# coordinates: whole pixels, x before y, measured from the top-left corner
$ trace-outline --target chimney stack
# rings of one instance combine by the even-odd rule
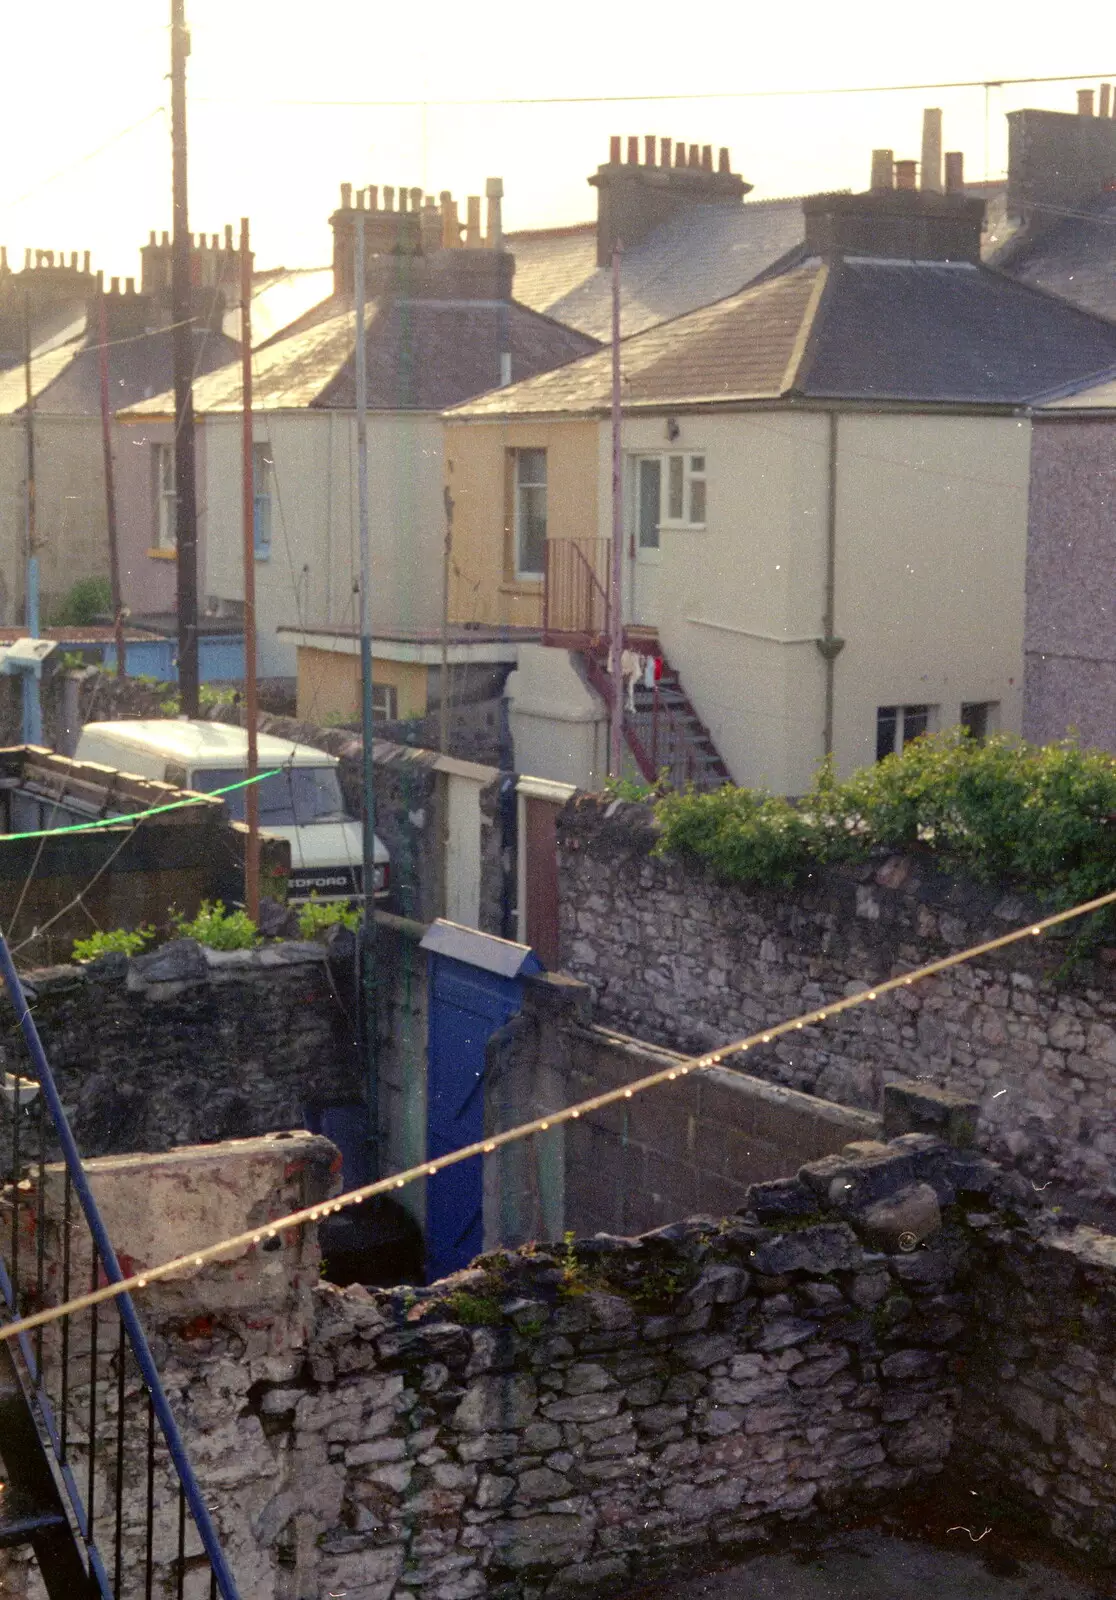
[[[1078,90],[1077,95],[1077,101],[1078,115],[1090,117],[1094,115],[1094,92],[1090,90]]]
[[[889,149],[877,149],[872,152],[871,177],[870,187],[873,191],[890,190],[894,188],[895,165],[893,151]]]
[[[895,162],[896,186],[897,190],[914,191],[917,187],[917,163],[913,160],[907,159]]]
[[[1102,83],[1100,87],[1099,100],[1099,117],[1109,117],[1111,113],[1111,103],[1112,87],[1110,83]]]
[[[502,200],[504,192],[502,179],[498,177],[486,179],[485,191],[487,204],[486,225],[487,246],[491,249],[501,249],[503,240],[502,215]]]
[[[963,192],[964,187],[964,157],[962,151],[953,151],[945,153],[945,192],[950,194]]]
[[[448,190],[441,193],[443,230],[442,243],[444,249],[458,249],[461,244],[457,204]]]
[[[942,112],[940,108],[925,108],[923,115],[921,162],[921,187],[929,192],[942,193]]]
[[[715,166],[713,145],[687,145],[662,136],[642,135],[644,161],[640,163],[640,136],[611,136],[609,160],[588,181],[598,190],[597,265],[607,265],[617,241],[629,248],[639,246],[653,229],[698,204],[737,204],[751,187],[731,170],[729,149],[720,148]],[[627,160],[621,164],[619,157],[626,140]]]
[[[473,249],[478,249],[482,247],[481,229],[481,200],[479,196],[468,196],[467,201],[466,248]]]

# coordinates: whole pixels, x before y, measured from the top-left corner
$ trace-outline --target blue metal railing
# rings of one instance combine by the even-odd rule
[[[131,1297],[123,1293],[110,1302],[117,1320],[115,1357],[116,1415],[111,1419],[115,1462],[112,1515],[101,1544],[113,1543],[111,1580],[95,1535],[96,1435],[110,1414],[98,1415],[98,1306],[90,1310],[89,1352],[88,1479],[84,1500],[78,1488],[71,1457],[70,1321],[62,1321],[57,1407],[47,1394],[51,1374],[44,1365],[42,1331],[18,1341],[28,1399],[52,1457],[56,1476],[85,1554],[90,1577],[106,1600],[123,1594],[124,1532],[124,1464],[130,1442],[125,1417],[125,1366],[129,1353],[140,1375],[146,1399],[144,1437],[138,1442],[146,1460],[146,1524],[144,1538],[144,1596],[151,1597],[158,1555],[155,1549],[155,1423],[161,1431],[178,1485],[177,1551],[169,1561],[181,1597],[185,1582],[187,1510],[192,1519],[210,1571],[210,1597],[238,1600],[238,1592]],[[12,1317],[21,1314],[29,1297],[43,1303],[45,1279],[47,1119],[65,1164],[62,1234],[62,1298],[69,1298],[75,1194],[91,1240],[91,1286],[99,1276],[116,1283],[124,1277],[95,1200],[7,942],[0,933],[0,973],[30,1057],[31,1074],[40,1091],[25,1106],[20,1076],[7,1097],[12,1101],[11,1233],[7,1263],[0,1262],[0,1292]],[[26,1192],[35,1207],[35,1275],[30,1284],[20,1277],[22,1202]],[[23,1133],[30,1134],[30,1188],[24,1188]]]

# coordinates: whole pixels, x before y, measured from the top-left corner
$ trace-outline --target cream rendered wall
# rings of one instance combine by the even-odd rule
[[[255,422],[255,443],[268,445],[271,457],[271,557],[256,564],[259,671],[269,675],[295,675],[295,647],[275,638],[279,625],[357,625],[360,601],[353,585],[359,576],[355,417],[348,413],[306,411],[270,413]],[[438,628],[442,611],[443,477],[440,422],[431,414],[370,414],[368,420],[368,462],[373,629],[379,632]],[[206,419],[207,592],[225,599],[242,600],[240,418],[209,415]]]
[[[1031,422],[1016,418],[878,415],[840,417],[835,631],[848,641],[836,663],[835,752],[844,774],[875,759],[876,710],[879,705],[926,703],[938,707],[938,727],[956,725],[963,701],[998,701],[1002,731],[1019,732],[1022,712],[1024,593]]]
[[[34,424],[36,487],[36,527],[39,547],[41,611],[45,621],[78,580],[108,576],[108,553],[101,426],[99,417],[36,414]],[[26,426],[22,416],[0,417],[0,624],[13,624],[21,614],[25,594],[26,478]],[[120,429],[114,429],[116,456],[120,453]]]
[[[707,518],[704,530],[662,530],[661,537],[659,636],[663,647],[736,782],[794,794],[807,787],[823,746],[823,666],[814,641],[822,632],[827,449],[826,418],[802,413],[680,415],[678,439],[667,442],[664,417],[624,419],[624,454],[671,450],[706,454]]]

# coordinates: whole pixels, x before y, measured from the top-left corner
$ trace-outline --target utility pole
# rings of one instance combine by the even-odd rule
[[[195,442],[192,385],[194,355],[191,256],[187,195],[186,60],[191,46],[185,22],[184,0],[171,0],[171,100],[173,211],[172,304],[175,417],[174,457],[175,465],[179,698],[182,713],[191,718],[199,715],[197,551],[197,519],[195,473]]]
[[[31,353],[32,347],[30,293],[25,290],[24,309],[25,432],[26,436],[26,600],[25,623],[29,637],[39,638],[40,628],[38,543],[36,524],[36,495],[34,433],[34,400]],[[29,671],[22,674],[22,728],[24,743],[42,744],[42,720],[39,675]]]
[[[248,218],[242,218],[240,233],[240,264],[242,375],[242,501],[245,681],[245,708],[247,731],[247,778],[252,779],[258,775],[257,687],[255,577],[255,505],[253,463],[251,304],[252,277]],[[259,863],[259,786],[250,782],[245,792],[247,830],[245,873],[245,902],[248,916],[258,925],[260,892]]]
[[[126,676],[124,620],[117,532],[108,371],[108,321],[103,273],[98,273],[98,327],[100,394],[104,481],[111,592],[117,661],[116,670],[118,679]]]
[[[454,503],[448,483],[444,488],[445,529],[444,534],[441,635],[441,657],[439,703],[439,752],[448,755],[449,649],[449,593],[452,553],[452,531]]]
[[[354,212],[354,277],[355,365],[360,563],[360,647],[362,706],[363,783],[362,876],[364,911],[361,949],[364,1038],[369,1129],[368,1137],[370,1176],[374,1179],[379,1176],[380,1160],[375,949],[375,850],[374,729],[372,699],[371,609],[367,433],[367,385],[365,327],[365,212],[359,209]]]
[[[622,485],[620,367],[620,272],[621,244],[616,242],[612,256],[611,440],[612,444],[612,533],[609,630],[611,659],[612,711],[610,724],[609,774],[615,779],[622,775],[623,676],[622,663],[623,646],[622,591],[623,506]]]

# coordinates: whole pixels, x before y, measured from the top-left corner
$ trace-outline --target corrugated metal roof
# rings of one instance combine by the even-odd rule
[[[624,252],[621,264],[621,330],[625,337],[737,292],[803,240],[804,226],[801,197],[739,203],[694,205],[654,230],[642,244]],[[516,260],[515,293],[519,301],[605,341],[611,337],[611,268],[596,266],[596,226],[589,223],[580,228],[509,234],[508,242]]]

